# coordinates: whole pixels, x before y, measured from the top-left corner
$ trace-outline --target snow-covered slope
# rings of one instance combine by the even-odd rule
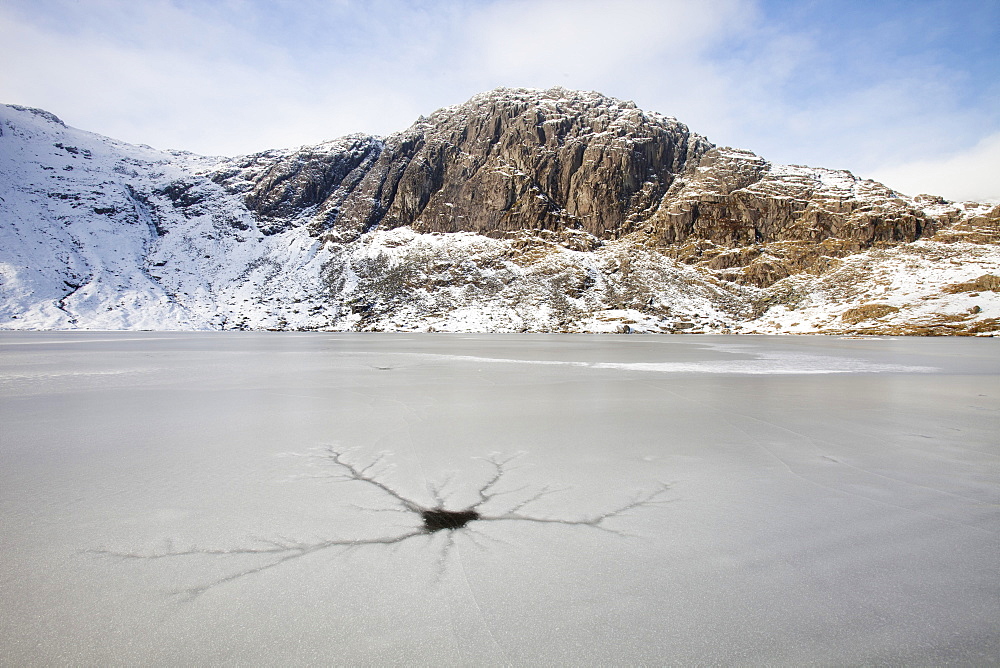
[[[292,327],[326,324],[308,312],[315,307],[320,263],[316,258],[320,243],[298,228],[270,236],[264,235],[240,198],[227,192],[204,176],[219,160],[128,145],[94,134],[68,128],[51,115],[35,110],[0,107],[3,134],[0,138],[0,212],[0,275],[3,279],[0,318],[7,328],[86,329],[211,329],[244,325],[256,327],[280,326],[284,317]],[[313,301],[305,306],[294,306],[311,296]]]
[[[996,207],[906,197],[846,172],[772,164],[748,152],[716,148],[675,121],[600,95],[553,91],[495,91],[422,120],[405,132],[385,139],[356,135],[313,146],[234,158],[209,158],[136,146],[68,127],[48,111],[0,105],[0,329],[230,329],[508,331],[682,331],[988,333],[998,329],[1000,258]]]

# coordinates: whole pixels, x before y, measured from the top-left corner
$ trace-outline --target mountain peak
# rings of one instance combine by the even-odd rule
[[[42,109],[13,104],[7,104],[6,106],[17,111],[30,113],[52,123],[56,124],[63,127],[66,127],[65,123],[56,115],[48,111]]]
[[[475,95],[463,103],[443,108],[434,113],[428,121],[436,117],[443,118],[472,113],[516,113],[536,112],[542,114],[548,119],[560,117],[603,116],[615,118],[645,119],[661,123],[674,124],[689,130],[673,117],[639,109],[634,102],[621,100],[595,91],[574,90],[556,86],[547,89],[535,88],[517,88],[501,87]]]
[[[596,93],[563,89],[500,88],[471,97],[466,103],[440,109],[402,133],[387,138],[384,151],[358,189],[360,197],[345,200],[337,226],[357,234],[377,223],[390,227],[411,226],[421,231],[444,232],[464,231],[495,236],[525,229],[550,230],[579,229],[599,237],[616,237],[633,230],[648,215],[679,174],[713,146],[673,118],[641,111],[633,104]]]

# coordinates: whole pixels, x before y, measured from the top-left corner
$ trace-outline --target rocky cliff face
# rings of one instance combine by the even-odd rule
[[[878,243],[911,242],[937,229],[942,222],[928,215],[919,204],[876,182],[858,179],[848,172],[793,166],[774,165],[749,152],[726,149],[713,149],[664,198],[651,223],[657,237],[666,243],[682,242],[692,238],[707,240],[723,246],[736,247],[781,241],[819,242],[832,238],[852,242],[856,250]]]
[[[715,146],[677,121],[606,96],[556,88],[547,91],[498,89],[421,119],[407,130],[384,138],[354,135],[312,146],[220,159],[132,146],[65,126],[51,113],[20,107],[0,107],[0,327],[103,328],[429,329],[475,331],[682,331],[988,333],[1000,328],[1000,207],[907,196],[844,171],[774,164],[747,151]]]
[[[282,155],[263,154],[246,158],[212,177],[234,192],[246,192],[247,207],[264,217],[287,217],[315,206],[316,226],[338,240],[354,239],[378,225],[388,229],[405,226],[424,232],[468,232],[491,235],[528,230],[578,229],[602,238],[615,238],[632,231],[654,212],[676,177],[710,150],[711,144],[676,120],[638,110],[635,105],[592,93],[573,92],[557,88],[546,91],[500,90],[474,97],[465,104],[440,110],[381,143],[361,136]]]
[[[636,109],[634,104],[595,94],[556,88],[545,91],[501,89],[479,95],[464,104],[440,110],[383,141],[360,135],[292,152],[270,152],[236,160],[212,175],[213,180],[245,198],[246,205],[273,230],[307,221],[313,233],[339,242],[351,241],[376,228],[408,227],[419,232],[465,232],[500,237],[527,230],[580,230],[605,241],[641,232],[667,253],[687,263],[724,272],[728,280],[764,287],[813,265],[824,257],[838,257],[876,246],[917,241],[963,218],[959,207],[928,208],[925,202],[907,198],[878,183],[854,177],[850,172],[773,164],[750,152],[716,147],[674,119]]]
[[[369,172],[382,153],[383,143],[379,139],[362,135],[354,135],[315,146],[291,151],[271,151],[236,159],[211,175],[213,180],[224,185],[230,192],[242,194],[246,205],[260,219],[267,222],[266,232],[273,233],[310,219],[321,222],[338,219],[343,204]]]
[[[917,241],[964,219],[968,211],[963,205],[949,203],[939,198],[908,198],[875,181],[859,179],[846,171],[772,164],[749,152],[716,148],[706,154],[696,167],[675,183],[650,221],[649,230],[664,251],[685,262],[720,272],[727,280],[764,287],[793,274],[826,266],[830,260],[871,248]]]

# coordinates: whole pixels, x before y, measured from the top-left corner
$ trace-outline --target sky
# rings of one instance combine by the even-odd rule
[[[499,86],[594,90],[679,119],[716,144],[748,149],[774,162],[846,169],[909,194],[932,193],[956,200],[1000,199],[1000,0],[182,0],[0,0],[0,102],[45,108],[71,125],[126,141],[211,155],[232,155],[319,142],[355,132],[382,135],[405,129],[420,116]]]

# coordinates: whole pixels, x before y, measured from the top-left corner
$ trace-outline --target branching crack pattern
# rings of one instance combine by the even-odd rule
[[[525,486],[508,489],[498,489],[501,483],[516,466],[515,462],[521,455],[502,456],[495,454],[483,460],[491,467],[487,480],[475,490],[476,502],[463,508],[448,509],[446,488],[453,482],[449,477],[438,485],[427,486],[435,504],[428,506],[411,499],[387,484],[381,479],[389,467],[383,454],[363,465],[353,462],[345,451],[327,447],[320,456],[330,469],[322,477],[341,482],[355,482],[372,488],[386,500],[388,507],[358,508],[370,512],[398,512],[411,515],[420,522],[417,526],[395,535],[351,539],[333,538],[315,541],[302,541],[287,539],[256,539],[255,544],[231,548],[203,548],[195,546],[179,550],[170,543],[166,549],[153,553],[126,552],[103,549],[85,550],[89,554],[132,560],[154,560],[201,556],[260,556],[264,562],[201,585],[171,592],[192,599],[216,587],[276,568],[291,561],[330,549],[354,550],[366,546],[391,546],[422,537],[430,541],[437,532],[445,532],[446,536],[438,567],[443,569],[449,551],[454,545],[453,531],[464,530],[475,541],[474,524],[492,522],[523,522],[587,527],[620,536],[631,535],[607,525],[608,521],[638,509],[662,503],[669,485],[661,482],[653,491],[638,493],[626,502],[582,519],[536,516],[525,511],[531,504],[565,489],[546,486],[535,490]],[[518,500],[504,504],[501,497],[514,498]],[[487,512],[487,507],[500,507],[498,511]]]

